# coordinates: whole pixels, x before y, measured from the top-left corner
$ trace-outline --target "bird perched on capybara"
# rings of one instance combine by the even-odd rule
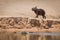
[[[36,16],[37,19],[40,14],[42,17],[46,19],[45,12],[45,10],[41,9],[36,8],[38,7],[33,7],[32,10],[33,11],[35,12]]]

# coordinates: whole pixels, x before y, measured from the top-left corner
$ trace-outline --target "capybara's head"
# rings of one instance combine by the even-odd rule
[[[32,12],[33,11],[37,10],[37,6],[36,6],[32,8]]]

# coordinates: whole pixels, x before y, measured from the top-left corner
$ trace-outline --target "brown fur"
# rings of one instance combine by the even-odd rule
[[[45,18],[46,20],[45,11],[43,9],[39,9],[36,7],[35,7],[31,9],[33,10],[31,11],[34,11],[36,15],[36,17],[37,19],[40,14],[43,18]]]

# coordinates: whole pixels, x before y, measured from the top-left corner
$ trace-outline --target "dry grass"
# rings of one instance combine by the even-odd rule
[[[60,21],[56,19],[55,20],[53,19],[41,19],[35,18],[23,17],[1,17],[0,20],[0,29],[4,30],[2,31],[15,32],[23,31],[30,32],[58,32],[56,31],[60,32]]]

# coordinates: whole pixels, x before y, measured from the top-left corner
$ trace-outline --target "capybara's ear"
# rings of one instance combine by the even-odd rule
[[[37,6],[34,7],[37,8]]]

